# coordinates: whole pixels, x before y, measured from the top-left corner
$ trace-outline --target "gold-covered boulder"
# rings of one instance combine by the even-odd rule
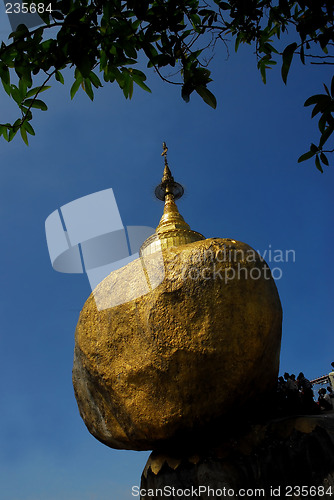
[[[109,308],[110,296],[127,285],[132,291],[141,280],[142,258],[109,275],[97,288],[84,305],[76,330],[73,381],[77,400],[81,415],[90,432],[109,447],[139,450],[155,449],[184,432],[199,432],[216,419],[240,411],[252,401],[267,394],[275,387],[278,373],[282,315],[281,305],[275,283],[265,262],[247,244],[225,239],[206,239],[162,251],[164,270],[164,280],[151,291],[127,302]],[[145,269],[154,268],[158,253],[145,257]],[[100,298],[98,311],[94,295]]]
[[[279,296],[268,266],[254,250],[244,243],[228,239],[215,238],[205,239],[201,234],[191,230],[177,210],[175,200],[183,194],[183,187],[174,181],[168,166],[164,146],[165,168],[161,184],[156,189],[156,196],[165,202],[164,212],[156,231],[141,247],[140,258],[113,272],[100,283],[85,303],[76,328],[73,374],[73,384],[81,416],[89,430],[96,438],[110,447],[137,450],[147,450],[175,446],[186,438],[198,442],[204,439],[209,428],[243,413],[248,414],[253,403],[267,397],[276,386],[279,363],[282,311]]]

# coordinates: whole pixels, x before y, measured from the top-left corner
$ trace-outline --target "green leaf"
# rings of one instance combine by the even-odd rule
[[[214,0],[217,5],[219,5],[219,7],[223,10],[230,10],[231,6],[229,3],[221,1],[215,0]]]
[[[81,84],[83,80],[83,77],[78,67],[76,67],[74,73],[74,75],[75,79],[80,81]]]
[[[126,86],[127,98],[128,96],[130,100],[131,99],[133,94],[133,80],[131,76],[129,74],[129,78],[130,79],[126,80]],[[124,93],[125,89],[125,87],[123,90]],[[125,96],[125,93],[124,94]]]
[[[201,20],[199,16],[196,14],[190,13],[190,18],[194,26],[200,25],[201,24]]]
[[[8,138],[8,142],[11,142],[15,136],[17,131],[15,131],[12,129],[10,129],[9,132]]]
[[[48,12],[45,12],[37,14],[41,17],[45,24],[49,25],[50,23],[50,17]]]
[[[284,49],[282,57],[283,59],[282,67],[281,72],[283,81],[286,85],[287,81],[287,78],[291,64],[294,53],[297,47],[297,43],[295,42],[289,45]]]
[[[81,83],[81,79],[76,79],[73,84],[70,90],[70,94],[72,100],[73,99],[79,88]]]
[[[321,166],[319,157],[320,156],[316,155],[315,162],[316,167],[322,174],[323,172],[323,170]]]
[[[327,158],[325,154],[323,153],[321,153],[320,156],[321,161],[327,166],[329,166],[329,163]]]
[[[315,152],[309,151],[305,153],[298,158],[298,163],[302,162],[309,159],[315,155]]]
[[[321,148],[323,147],[325,143],[331,135],[332,134],[334,130],[333,126],[328,126],[324,131],[321,136],[319,143],[319,147]]]
[[[0,136],[2,136],[3,135],[6,141],[7,140],[8,142],[7,126],[5,125],[0,125]]]
[[[44,30],[44,28],[40,27],[35,32],[33,36],[33,39],[34,43],[39,44],[41,41],[43,36]]]
[[[11,127],[9,131],[8,142],[12,141],[16,134],[19,129],[21,123],[21,119],[17,119],[13,125]]]
[[[322,111],[322,106],[319,102],[318,104],[316,104],[312,111],[311,117],[313,118],[315,116],[320,112]]]
[[[151,93],[151,89],[145,84],[143,80],[146,80],[146,76],[143,73],[139,74],[137,72],[133,71],[132,73],[133,81],[140,87],[144,90]]]
[[[48,108],[46,104],[41,100],[37,99],[26,99],[22,104],[29,107],[44,110],[42,111],[46,111]]]
[[[137,57],[137,52],[133,44],[128,41],[123,43],[123,48],[125,53],[129,58],[136,59]]]
[[[318,125],[319,130],[322,134],[325,130],[325,128],[327,121],[327,115],[325,114],[323,114],[319,120]]]
[[[242,33],[238,33],[237,38],[236,36],[235,47],[235,52],[237,52],[243,36]]]
[[[141,80],[134,76],[133,77],[133,81],[140,87],[144,90],[150,93],[152,92],[150,88]]]
[[[63,84],[64,84],[64,80],[63,76],[60,71],[57,70],[55,74],[55,76],[56,80]]]
[[[15,71],[19,78],[21,82],[25,85],[30,88],[32,85],[32,80],[30,67],[29,63],[24,63],[18,64],[18,60],[16,58],[15,63]]]
[[[32,89],[27,93],[26,97],[28,98],[33,96],[39,93],[43,92],[51,88],[51,86],[45,86],[43,87],[36,87]]]
[[[4,63],[9,67],[14,67],[14,61],[17,56],[17,52],[16,48],[10,45],[7,48],[5,45],[1,47],[2,51],[1,58]]]
[[[86,93],[91,100],[93,101],[94,99],[94,94],[92,88],[91,81],[87,78],[85,78],[83,84],[83,88]]]
[[[212,107],[214,109],[216,109],[217,103],[215,96],[204,86],[202,85],[195,87],[196,92],[201,96],[205,103]]]
[[[27,146],[29,145],[27,136],[27,132],[25,128],[24,127],[25,123],[23,123],[23,124],[20,128],[20,130],[21,136],[23,140]]]
[[[264,63],[260,65],[260,71],[262,80],[265,85],[266,83],[266,67]]]
[[[5,63],[0,62],[0,77],[2,81],[3,85],[4,83],[8,85],[10,84],[10,75],[8,67],[4,64]]]
[[[1,130],[1,135],[3,135],[4,139],[8,142],[9,142],[8,131],[8,129],[6,125],[4,125]]]
[[[33,128],[29,122],[27,121],[24,122],[24,123],[26,131],[31,135],[35,136],[35,132]]]
[[[116,81],[120,87],[122,90],[126,84],[127,77],[127,73],[125,71],[124,67],[122,67],[119,69],[115,66],[111,68],[111,74],[115,76]]]
[[[306,65],[305,64],[305,56],[304,51],[304,47],[302,44],[300,51],[300,57],[302,64]]]
[[[89,78],[91,82],[95,87],[96,88],[102,87],[102,84],[98,76],[92,71],[91,71],[89,75]]]
[[[24,78],[20,78],[19,83],[19,90],[21,97],[21,101],[24,100],[27,96],[27,90],[28,86],[27,81],[24,80]]]
[[[29,31],[27,27],[23,24],[19,24],[16,28],[16,30],[9,34],[8,38],[13,38],[14,40],[25,37],[25,36],[29,35]]]
[[[328,96],[330,97],[330,92],[329,92],[328,88],[324,82],[323,85]]]
[[[182,99],[187,103],[189,103],[190,99],[190,94],[192,93],[193,89],[189,90],[189,85],[186,85],[186,84],[182,86],[181,93]]]
[[[126,99],[129,97],[130,85],[130,76],[129,71],[122,68],[121,74],[116,76],[116,79],[120,87],[123,91],[123,93]]]
[[[329,97],[323,94],[316,94],[307,99],[304,104],[305,107],[310,105],[315,104],[324,100],[327,101],[328,98]]]
[[[22,97],[20,92],[18,88],[13,84],[10,86],[11,90],[11,95],[17,104],[20,105],[22,100]]]
[[[133,74],[137,75],[142,81],[145,81],[146,80],[146,76],[145,73],[137,69],[130,69],[129,71]]]
[[[7,83],[1,82],[3,83],[3,87],[6,92],[10,97],[11,95],[11,85],[9,84],[5,84]]]
[[[89,57],[86,55],[82,53],[81,52],[80,56],[76,62],[77,67],[82,75],[84,77],[88,77],[88,76],[92,69],[92,63]]]
[[[58,20],[62,20],[64,19],[64,15],[61,12],[53,10],[52,13],[52,15],[53,19]]]

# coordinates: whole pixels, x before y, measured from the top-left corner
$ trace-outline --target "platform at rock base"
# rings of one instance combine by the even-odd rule
[[[334,411],[317,415],[288,417],[272,420],[265,424],[253,425],[249,431],[238,438],[234,438],[213,449],[190,454],[176,455],[152,452],[144,469],[141,480],[141,500],[176,498],[182,500],[197,498],[202,500],[212,499],[249,497],[264,498],[313,498],[334,499]]]

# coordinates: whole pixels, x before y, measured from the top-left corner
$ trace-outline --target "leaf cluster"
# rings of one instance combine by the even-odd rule
[[[333,76],[330,89],[324,84],[325,93],[315,95],[306,100],[303,106],[314,106],[312,113],[312,118],[319,114],[320,116],[318,123],[318,127],[321,134],[318,146],[316,146],[313,142],[310,147],[310,150],[299,157],[298,162],[304,161],[313,157],[315,158],[315,164],[318,170],[323,174],[323,166],[329,166],[329,162],[326,153],[332,153],[334,149],[325,149],[325,144],[333,133],[334,129],[334,76]]]
[[[216,98],[208,88],[212,78],[208,67],[207,54],[213,54],[218,42],[228,46],[231,37],[234,42],[236,52],[241,44],[252,44],[255,48],[257,63],[263,82],[267,82],[267,70],[273,67],[281,59],[282,80],[286,83],[294,56],[298,54],[302,63],[318,61],[331,63],[331,50],[334,43],[332,2],[324,0],[275,1],[265,0],[127,0],[51,0],[52,12],[40,13],[44,24],[30,31],[22,24],[9,36],[9,43],[2,42],[0,49],[0,76],[3,88],[19,108],[21,115],[13,124],[5,123],[0,125],[0,135],[10,142],[19,130],[24,141],[28,143],[27,134],[35,134],[31,124],[34,109],[46,110],[47,106],[40,98],[40,93],[49,88],[48,82],[53,79],[64,84],[64,68],[74,68],[74,77],[69,91],[72,99],[80,88],[93,100],[95,90],[107,83],[117,84],[126,98],[131,98],[136,85],[149,92],[146,82],[147,74],[138,68],[138,62],[146,61],[147,71],[154,70],[165,82],[181,86],[181,96],[188,103],[194,91],[212,108],[217,107]],[[326,142],[333,132],[329,112],[323,100],[313,102],[321,116],[319,123],[321,140]],[[281,51],[278,47],[284,46],[282,39],[289,29],[289,43]],[[34,81],[40,73],[44,76],[43,84],[34,86]],[[325,163],[322,155],[323,141],[319,151],[319,160]],[[48,6],[51,1],[41,0]],[[167,76],[172,71],[175,75]]]

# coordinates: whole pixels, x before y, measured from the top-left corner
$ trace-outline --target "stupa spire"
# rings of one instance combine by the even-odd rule
[[[167,154],[168,148],[165,142],[163,142],[163,151],[160,156],[164,156],[164,165],[165,163],[164,169],[163,176],[160,184],[156,187],[155,192],[155,196],[160,200],[165,201],[166,194],[173,194],[175,200],[176,200],[182,197],[184,193],[184,189],[182,185],[176,182],[175,182],[170,170],[167,159]]]
[[[175,181],[168,164],[167,157],[168,148],[165,142],[163,142],[163,151],[160,156],[164,156],[164,169],[162,179],[160,183],[155,189],[155,197],[164,202],[164,210],[158,226],[155,233],[144,242],[141,248],[141,255],[147,255],[161,249],[165,249],[169,247],[178,246],[200,240],[205,238],[201,234],[191,230],[189,225],[185,222],[176,205],[175,200],[181,198],[184,193],[184,189],[182,185]]]
[[[178,210],[175,200],[181,198],[184,192],[182,185],[176,182],[175,182],[170,170],[167,159],[167,153],[168,149],[164,141],[162,155],[164,158],[165,165],[162,179],[160,184],[156,187],[155,192],[156,197],[164,202],[164,211],[161,219],[156,231],[159,234],[167,231],[179,229],[185,229],[190,230],[190,226],[185,222]]]

